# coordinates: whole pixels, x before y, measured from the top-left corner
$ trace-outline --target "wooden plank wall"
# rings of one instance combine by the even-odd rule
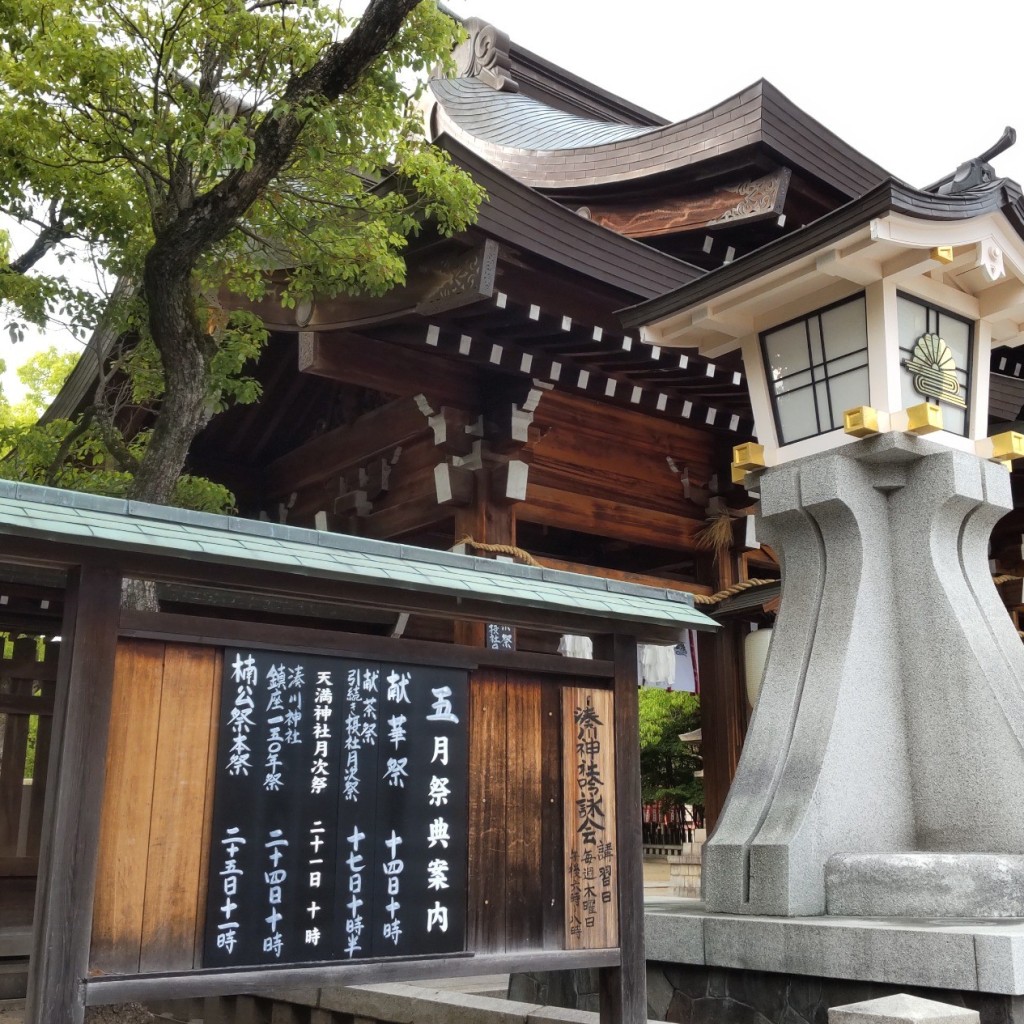
[[[93,972],[112,973],[187,970],[200,965],[215,746],[216,711],[219,694],[220,649],[145,640],[124,640],[118,645],[107,762],[107,781],[102,814],[90,966]]]
[[[512,952],[520,949],[564,949],[563,907],[564,899],[561,801],[562,797],[560,688],[554,680],[541,681],[516,673],[490,670],[476,672],[471,678],[469,903],[469,948],[479,952]]]

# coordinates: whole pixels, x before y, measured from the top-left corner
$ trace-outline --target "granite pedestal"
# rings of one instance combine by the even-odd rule
[[[980,864],[957,861],[960,854],[1024,856],[1024,649],[990,579],[987,546],[992,527],[1011,505],[1008,475],[1002,467],[908,434],[890,433],[766,470],[759,479],[762,514],[758,530],[780,555],[783,569],[782,601],[767,660],[760,697],[722,818],[704,850],[704,899],[710,913],[803,916],[826,913],[826,864],[834,857],[871,854],[896,891],[908,877],[905,855],[945,854],[929,861],[930,876],[953,891],[964,870],[981,871]],[[862,904],[874,913],[895,914],[866,872],[836,871],[845,905]],[[992,888],[979,883],[973,890],[981,902],[972,905],[961,885],[961,914],[988,917]]]

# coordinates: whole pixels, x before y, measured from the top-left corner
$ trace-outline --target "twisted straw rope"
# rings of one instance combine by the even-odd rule
[[[526,550],[513,545],[478,542],[471,535],[465,535],[457,541],[453,547],[465,546],[481,551],[498,554],[507,554],[537,568],[543,568],[543,565]],[[752,579],[732,585],[713,595],[694,594],[695,605],[711,605],[748,589],[779,582],[777,579]]]
[[[507,554],[520,559],[527,564],[540,568],[544,567],[529,552],[521,548],[511,545],[485,543],[474,540],[469,534],[459,539],[453,547],[465,546],[484,551],[494,553]]]
[[[781,580],[770,578],[756,578],[736,583],[712,595],[694,595],[694,604],[699,605],[706,605],[715,604],[725,599],[748,589],[773,584],[778,584]]]

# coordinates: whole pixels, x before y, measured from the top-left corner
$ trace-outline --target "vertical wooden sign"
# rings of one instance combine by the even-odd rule
[[[565,846],[565,948],[574,950],[618,947],[617,841],[615,819],[614,699],[610,691],[566,686],[562,695]]]

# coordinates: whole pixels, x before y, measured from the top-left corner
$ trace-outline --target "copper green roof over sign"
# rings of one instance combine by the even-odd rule
[[[551,628],[558,628],[559,617],[586,617],[605,624],[608,631],[664,634],[689,628],[712,629],[717,625],[693,607],[691,595],[616,581],[314,530],[108,498],[0,480],[0,562],[9,537],[54,545],[49,559],[58,564],[74,562],[59,552],[62,545],[127,555],[154,556],[165,561],[293,575],[339,584],[339,596],[344,595],[345,585],[386,587],[412,595],[433,595],[451,603],[471,599],[477,608],[493,604],[496,616],[504,607],[513,621],[515,608],[550,613]],[[401,592],[394,603],[401,606]]]

